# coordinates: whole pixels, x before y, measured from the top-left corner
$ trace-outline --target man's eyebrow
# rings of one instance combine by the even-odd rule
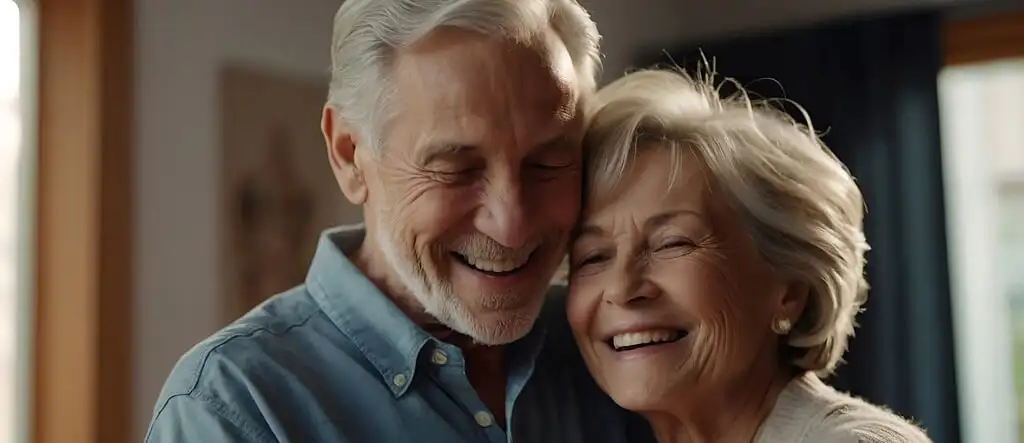
[[[429,164],[441,158],[459,155],[475,151],[475,146],[457,143],[445,142],[432,142],[421,149],[417,155],[418,164],[423,165]]]
[[[529,153],[534,154],[540,154],[551,149],[558,149],[563,150],[569,147],[570,134],[566,133],[561,133],[534,146]]]

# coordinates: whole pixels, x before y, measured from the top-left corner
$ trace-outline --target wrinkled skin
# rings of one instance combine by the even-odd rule
[[[588,201],[571,254],[572,270],[568,314],[583,356],[598,383],[622,407],[645,414],[661,437],[689,434],[688,440],[746,441],[721,432],[755,432],[760,419],[744,420],[742,415],[772,407],[758,403],[790,379],[778,362],[778,336],[771,331],[771,322],[780,313],[797,319],[806,297],[779,278],[759,255],[739,216],[717,194],[716,184],[693,153],[684,154],[673,183],[671,152],[665,148],[650,146],[642,149],[615,194]],[[608,341],[623,331],[671,330],[683,336],[679,341],[618,353]]]
[[[358,257],[372,278],[411,316],[422,322],[437,321],[484,344],[505,344],[527,334],[539,312],[549,281],[565,251],[579,209],[581,156],[575,72],[564,46],[552,38],[528,47],[456,29],[440,29],[398,55],[393,74],[395,116],[386,127],[382,152],[375,152],[357,138],[358,132],[336,117],[337,113],[328,108],[324,115],[324,129],[337,180],[351,202],[363,205],[368,237]],[[466,267],[453,253],[501,267],[530,258],[523,269],[497,279]]]

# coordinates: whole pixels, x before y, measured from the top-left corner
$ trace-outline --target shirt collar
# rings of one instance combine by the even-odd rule
[[[360,247],[365,237],[365,228],[360,224],[329,229],[322,232],[306,281],[308,290],[321,309],[338,329],[349,338],[375,368],[396,397],[403,395],[412,383],[422,350],[427,345],[443,347],[438,340],[414,323],[359,270],[347,257]],[[521,385],[532,375],[535,361],[543,345],[546,334],[546,314],[542,314],[528,334],[506,348],[506,363],[510,369],[509,376],[522,380]],[[522,386],[515,387],[509,401],[514,400]],[[564,311],[558,310],[560,318],[564,318]],[[559,297],[553,297],[556,305]],[[551,305],[551,299],[545,305]]]
[[[361,225],[329,229],[322,233],[306,281],[307,286],[312,296],[326,315],[342,333],[346,335],[376,369],[395,396],[401,396],[411,385],[421,350],[433,338],[410,320],[345,256],[354,253],[361,245],[366,233]]]

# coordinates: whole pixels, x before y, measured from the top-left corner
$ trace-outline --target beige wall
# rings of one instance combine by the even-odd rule
[[[223,62],[242,62],[280,72],[312,76],[327,73],[331,17],[340,2],[333,0],[139,0],[137,7],[136,88],[137,133],[136,255],[137,259],[135,319],[135,434],[140,442],[162,382],[179,355],[218,328],[221,317],[217,296],[221,263],[217,254],[217,192],[219,188],[218,71]]]
[[[325,74],[329,63],[328,53],[331,18],[340,0],[139,0],[137,5],[136,88],[137,132],[136,255],[134,359],[135,433],[141,439],[157,393],[169,369],[185,350],[218,328],[220,316],[217,294],[221,267],[217,251],[219,165],[218,148],[217,70],[225,61],[241,62],[279,72],[312,76]],[[657,43],[810,20],[850,12],[935,3],[971,2],[976,0],[794,0],[767,2],[760,0],[715,0],[693,1],[667,0],[584,0],[605,36],[606,78],[621,73],[639,48],[656,47]]]

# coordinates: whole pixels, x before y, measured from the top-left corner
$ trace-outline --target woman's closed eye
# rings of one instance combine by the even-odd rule
[[[581,270],[591,269],[599,266],[607,262],[611,258],[607,253],[599,251],[595,251],[582,254],[573,254],[577,256],[571,263],[571,268],[573,272],[577,272]]]
[[[595,264],[603,262],[608,258],[602,254],[596,254],[591,256],[590,256],[583,260],[579,265],[584,265]]]
[[[672,238],[658,243],[656,247],[653,248],[653,253],[660,258],[674,258],[688,253],[695,249],[696,245],[691,240],[684,238]]]

